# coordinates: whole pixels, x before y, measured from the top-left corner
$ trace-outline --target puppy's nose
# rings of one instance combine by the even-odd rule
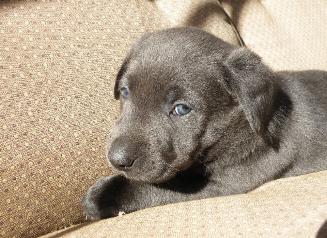
[[[131,168],[136,158],[134,149],[133,148],[134,146],[126,141],[127,142],[123,142],[122,140],[115,140],[112,144],[110,150],[108,154],[108,158],[111,164],[117,169],[125,171]]]
[[[132,167],[134,160],[131,159],[126,152],[127,151],[122,150],[121,151],[113,153],[109,158],[110,163],[115,167],[120,170],[124,170],[124,171],[131,167]]]

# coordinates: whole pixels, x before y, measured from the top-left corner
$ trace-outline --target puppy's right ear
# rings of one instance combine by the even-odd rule
[[[266,131],[269,123],[273,115],[274,100],[276,92],[276,86],[274,82],[275,75],[267,66],[263,64],[259,56],[245,48],[239,48],[232,51],[228,56],[224,63],[226,76],[224,82],[231,93],[237,97],[240,103],[248,121],[252,129],[259,134],[263,135]]]
[[[233,50],[226,58],[223,64],[223,71],[225,75],[223,82],[229,92],[237,98],[244,113],[253,131],[260,135],[268,143],[273,146],[273,148],[278,149],[281,131],[287,117],[292,110],[293,106],[291,99],[280,87],[277,82],[279,76],[261,61],[261,58],[253,52],[245,48],[239,48]]]
[[[120,97],[120,92],[119,88],[121,79],[126,72],[126,71],[128,67],[129,61],[129,57],[126,57],[124,61],[117,74],[114,87],[114,96],[117,101]]]

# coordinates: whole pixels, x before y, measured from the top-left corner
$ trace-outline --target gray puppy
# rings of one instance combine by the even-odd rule
[[[88,190],[83,202],[86,215],[91,219],[98,219],[116,216],[120,211],[129,212],[148,207],[189,200],[247,192],[271,180],[327,169],[327,73],[322,71],[282,72],[274,72],[263,63],[257,55],[247,49],[233,46],[208,33],[195,28],[174,28],[145,35],[135,44],[125,60],[118,74],[114,90],[115,98],[121,100],[121,117],[112,131],[108,159],[122,174],[102,178]]]

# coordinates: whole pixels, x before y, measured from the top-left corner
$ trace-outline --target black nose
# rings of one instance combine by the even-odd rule
[[[109,156],[109,160],[112,165],[116,168],[120,170],[126,170],[132,167],[134,160],[132,160],[130,156],[127,154],[125,150],[123,150],[113,153]]]
[[[111,145],[111,146],[110,150],[108,154],[108,158],[111,164],[116,168],[120,170],[126,171],[132,167],[136,157],[135,155],[135,151],[133,147],[134,147],[132,143],[128,143],[128,141],[124,141],[123,139],[116,139]]]

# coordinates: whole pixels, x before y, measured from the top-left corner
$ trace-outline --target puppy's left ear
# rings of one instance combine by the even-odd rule
[[[114,87],[114,96],[117,101],[120,97],[120,92],[119,88],[121,79],[126,72],[126,71],[128,67],[129,61],[129,57],[127,56],[123,62],[117,74]]]
[[[275,74],[266,66],[262,62],[259,56],[245,48],[239,48],[232,51],[227,57],[223,64],[225,76],[224,77],[224,83],[228,91],[237,98],[252,129],[259,134],[264,136],[270,121],[273,115],[274,97],[276,89],[276,86],[274,82]]]

